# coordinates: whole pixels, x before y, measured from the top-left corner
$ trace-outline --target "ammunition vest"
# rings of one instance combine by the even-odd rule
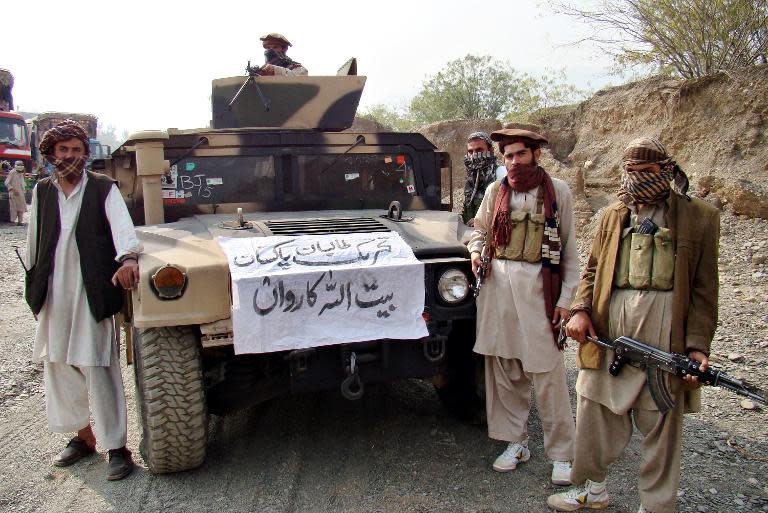
[[[541,262],[543,237],[545,225],[545,215],[543,211],[543,186],[539,186],[536,208],[534,213],[519,211],[510,212],[509,220],[510,226],[510,238],[507,245],[495,247],[495,258],[534,263]]]
[[[88,181],[84,188],[82,202],[75,228],[75,236],[80,258],[80,268],[90,310],[97,322],[114,315],[123,307],[123,290],[111,283],[111,278],[120,266],[115,260],[116,254],[109,222],[106,214],[105,203],[114,181],[107,176],[88,172]],[[61,230],[58,200],[58,191],[49,177],[37,182],[37,242],[35,263],[26,275],[25,299],[34,313],[38,314],[46,301],[50,274],[54,271],[54,256]],[[72,272],[63,269],[57,272]]]
[[[666,291],[672,290],[674,281],[675,252],[669,229],[665,228],[659,228],[654,235],[637,233],[633,225],[622,230],[619,248],[619,254],[615,270],[614,283],[617,288]]]

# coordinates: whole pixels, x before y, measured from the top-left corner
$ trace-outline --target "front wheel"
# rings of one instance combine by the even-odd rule
[[[198,336],[191,326],[152,328],[139,331],[133,339],[135,380],[138,410],[142,432],[141,453],[150,471],[155,474],[177,472],[196,468],[204,462],[207,434],[207,414]]]

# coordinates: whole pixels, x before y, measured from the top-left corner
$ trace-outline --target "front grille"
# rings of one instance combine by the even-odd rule
[[[374,218],[328,218],[326,219],[313,219],[278,221],[266,221],[265,223],[270,230],[275,235],[294,235],[317,234],[352,233],[375,232],[386,232],[391,230]]]

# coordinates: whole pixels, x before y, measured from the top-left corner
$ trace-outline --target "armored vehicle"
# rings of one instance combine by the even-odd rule
[[[472,383],[475,304],[471,292],[472,275],[466,247],[467,229],[448,203],[442,203],[441,177],[450,177],[450,158],[418,133],[361,133],[349,131],[366,77],[351,75],[319,77],[229,77],[213,81],[211,128],[138,132],[113,152],[111,158],[93,165],[117,180],[144,247],[140,259],[141,279],[129,302],[124,321],[134,368],[142,435],[141,452],[150,470],[160,474],[199,467],[205,456],[207,417],[285,394],[320,389],[338,389],[348,399],[360,398],[367,384],[413,377],[431,378],[449,403],[464,395]],[[366,303],[341,283],[341,300],[322,307],[344,309],[341,322],[314,345],[311,340],[299,348],[238,349],[238,289],[234,276],[240,261],[225,252],[222,240],[252,242],[332,234],[337,245],[352,236],[397,236],[407,244],[417,265],[423,269],[423,279],[399,284],[398,297],[423,299],[416,316],[425,333],[417,338],[392,338],[386,330],[373,333],[352,312],[391,300],[391,294]],[[263,316],[270,301],[290,309],[299,294],[275,285],[284,268],[258,282],[258,286],[274,283],[265,300],[253,295],[253,307]],[[244,338],[247,344],[270,330],[288,336],[307,322],[330,313],[314,310],[313,318],[257,330]],[[333,329],[350,330],[366,338],[335,342]],[[378,322],[396,310],[393,304],[378,309]],[[305,307],[317,298],[307,281]],[[368,291],[377,287],[375,279],[365,285]],[[250,311],[254,323],[266,320]],[[327,283],[324,294],[337,285]]]

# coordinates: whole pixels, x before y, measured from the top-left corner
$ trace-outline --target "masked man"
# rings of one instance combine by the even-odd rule
[[[78,432],[54,461],[55,466],[67,466],[95,452],[96,439],[110,453],[106,479],[115,480],[126,476],[134,469],[130,451],[126,449],[127,421],[125,398],[120,369],[117,340],[112,318],[123,306],[123,290],[135,287],[139,277],[137,258],[141,247],[121,194],[111,178],[84,170],[89,149],[87,133],[75,122],[67,119],[46,132],[39,145],[40,152],[56,168],[53,176],[40,180],[34,189],[27,242],[28,275],[25,296],[38,321],[33,357],[43,361],[47,416],[50,430],[59,433]]]
[[[682,413],[699,409],[699,399],[694,378],[687,377],[687,381],[667,375],[669,388],[675,403],[671,411],[661,414],[647,389],[645,370],[626,365],[617,377],[609,375],[608,368],[614,357],[585,338],[629,336],[663,350],[687,354],[690,358],[700,361],[702,371],[708,367],[707,356],[717,323],[719,212],[704,202],[687,196],[688,179],[658,140],[644,137],[632,141],[623,154],[623,179],[618,195],[619,201],[606,208],[599,225],[566,329],[568,335],[581,343],[577,355],[580,371],[577,383],[577,429],[572,481],[585,486],[548,497],[548,504],[559,511],[606,508],[609,502],[606,481],[608,467],[619,457],[630,440],[634,425],[642,434],[642,460],[639,477],[640,512],[674,513],[680,476]]]
[[[291,44],[283,35],[276,33],[270,33],[260,38],[263,45],[266,64],[261,69],[262,74],[266,76],[297,76],[308,75],[308,71],[299,63],[287,57],[286,53]]]
[[[552,483],[568,485],[573,453],[574,422],[570,404],[563,357],[556,343],[556,330],[569,316],[569,307],[578,282],[578,262],[571,194],[566,182],[551,177],[536,163],[541,154],[540,145],[548,143],[544,137],[534,132],[518,129],[504,129],[492,133],[491,138],[498,142],[508,172],[505,178],[490,185],[475,218],[474,229],[468,247],[471,253],[473,273],[481,264],[481,255],[490,257],[487,277],[477,301],[478,325],[475,352],[485,355],[487,423],[490,437],[508,442],[507,449],[493,462],[493,469],[500,472],[511,471],[530,458],[527,429],[532,383],[537,397],[537,403],[544,431],[544,445],[547,456],[553,462]]]
[[[22,225],[23,215],[27,208],[25,196],[25,189],[24,174],[25,168],[22,161],[16,161],[5,180],[4,183],[8,192],[9,200],[10,216],[9,220],[12,224],[15,218],[17,225]]]
[[[464,164],[467,171],[467,175],[464,190],[464,204],[462,217],[467,226],[473,226],[475,215],[481,203],[487,187],[496,180],[496,157],[493,150],[493,143],[486,132],[472,132],[467,139],[467,152],[464,158]]]

